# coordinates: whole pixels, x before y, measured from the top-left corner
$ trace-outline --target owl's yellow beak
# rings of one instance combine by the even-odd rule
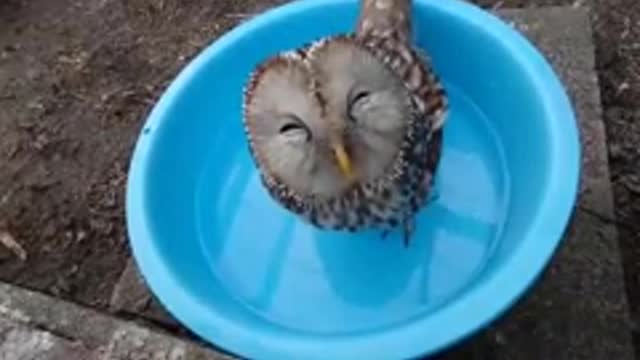
[[[333,150],[337,160],[340,169],[342,173],[346,178],[350,180],[354,178],[354,173],[351,160],[344,147],[342,144],[337,144],[333,146]]]

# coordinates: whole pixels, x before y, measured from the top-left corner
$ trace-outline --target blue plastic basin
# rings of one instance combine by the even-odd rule
[[[294,48],[319,37],[353,30],[358,8],[357,0],[310,0],[291,3],[259,16],[224,35],[205,50],[182,71],[152,111],[139,138],[131,164],[127,195],[127,222],[133,252],[146,281],[162,303],[180,321],[203,338],[228,351],[251,359],[397,359],[432,354],[481,328],[511,306],[537,278],[558,246],[573,208],[578,187],[580,150],[575,118],[565,91],[548,63],[523,37],[502,21],[472,5],[459,1],[415,1],[415,29],[417,45],[427,50],[451,97],[451,115],[445,128],[443,155],[437,178],[438,200],[420,213],[413,245],[405,249],[398,233],[383,241],[373,230],[356,235],[318,231],[296,219],[270,199],[260,182],[248,151],[241,123],[242,87],[256,64],[280,50]]]

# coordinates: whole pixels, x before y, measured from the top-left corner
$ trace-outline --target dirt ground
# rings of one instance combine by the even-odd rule
[[[0,239],[7,243],[13,240],[20,245],[0,246],[0,279],[99,308],[105,307],[128,256],[124,224],[124,188],[129,157],[136,137],[145,115],[161,92],[185,63],[211,40],[231,28],[244,15],[259,11],[278,0],[193,0],[189,1],[169,0],[0,0]],[[551,5],[591,6],[596,38],[598,69],[610,146],[610,156],[629,297],[635,314],[640,312],[640,221],[640,189],[640,30],[640,0],[475,0],[481,5],[489,7],[513,7]]]

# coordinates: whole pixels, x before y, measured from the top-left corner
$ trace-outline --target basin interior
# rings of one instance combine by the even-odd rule
[[[549,153],[543,107],[535,92],[533,74],[522,70],[520,60],[486,28],[463,22],[461,18],[433,7],[415,7],[415,42],[429,53],[450,97],[450,116],[445,129],[443,154],[436,180],[437,199],[420,213],[410,248],[404,248],[399,232],[383,240],[377,231],[348,234],[316,230],[285,211],[265,193],[250,157],[241,122],[242,89],[253,66],[279,50],[289,49],[328,34],[350,31],[356,18],[356,8],[351,2],[335,3],[313,13],[300,11],[254,27],[253,32],[241,34],[223,45],[224,51],[206,52],[183,75],[190,79],[165,106],[163,120],[143,132],[158,144],[150,155],[145,198],[148,219],[154,226],[154,245],[183,289],[198,299],[201,327],[207,328],[208,314],[223,314],[230,324],[274,331],[338,336],[390,328],[442,309],[494,273],[518,246],[538,208],[537,201],[543,192],[548,175]]]

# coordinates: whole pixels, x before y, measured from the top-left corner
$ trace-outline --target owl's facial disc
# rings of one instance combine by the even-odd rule
[[[298,59],[284,56],[280,56],[266,62],[256,71],[245,95],[245,123],[252,142],[252,147],[259,170],[301,194],[328,197],[337,196],[349,186],[348,174],[353,170],[343,139],[335,136],[335,132],[324,116],[322,107],[312,90],[313,76],[308,66]]]
[[[413,110],[410,95],[401,78],[372,54],[349,39],[339,38],[327,41],[317,46],[312,52],[314,71],[319,80],[319,91],[325,98],[327,119],[335,128],[344,129],[343,141],[358,181],[363,182],[374,180],[388,173],[400,150]]]
[[[258,167],[263,172],[301,194],[322,197],[339,197],[354,184],[368,182],[387,175],[399,153],[412,111],[410,97],[401,79],[371,54],[353,42],[335,39],[314,45],[309,51],[278,57],[264,63],[256,72],[247,90],[245,100],[245,119]]]

